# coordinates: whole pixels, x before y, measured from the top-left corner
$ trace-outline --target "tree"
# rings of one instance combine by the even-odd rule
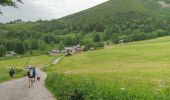
[[[104,48],[104,43],[103,42],[99,42],[99,46],[100,48]]]
[[[65,43],[61,42],[59,44],[59,48],[60,52],[62,50],[64,50],[64,44]]]
[[[93,39],[94,42],[100,42],[101,40],[101,38],[99,34],[95,34],[94,38]]]
[[[92,41],[88,40],[86,40],[85,45],[84,51],[86,51],[90,50],[91,47],[94,47],[94,43]]]
[[[105,40],[108,40],[111,36],[113,33],[113,27],[112,26],[108,26],[108,28],[107,26],[104,32],[105,34]]]
[[[0,0],[0,5],[3,6],[8,6],[17,7],[16,2],[15,2],[12,0]],[[22,1],[20,0],[15,0],[18,2],[22,3]],[[2,13],[1,10],[0,13]]]
[[[15,52],[19,54],[24,54],[25,50],[24,51],[24,46],[22,42],[17,42],[15,46]]]
[[[43,36],[43,40],[48,44],[53,43],[56,41],[55,36],[56,35],[51,34],[47,34]]]
[[[14,41],[8,40],[7,42],[6,40],[5,46],[8,51],[10,51],[14,50],[15,42]]]
[[[43,40],[39,40],[38,43],[39,48],[42,52],[43,51],[47,49],[47,45]]]
[[[167,36],[169,34],[165,31],[160,29],[155,31],[157,33],[158,37]]]
[[[0,45],[0,57],[1,57],[5,56],[6,52],[6,48],[2,45]]]
[[[112,41],[114,44],[118,44],[119,40],[119,38],[117,34],[113,34],[112,37]]]
[[[99,43],[95,43],[94,46],[95,49],[99,49],[104,48],[104,43],[102,42],[97,42]]]
[[[31,46],[30,48],[30,42],[27,40],[23,42],[24,48],[26,50],[30,50]]]
[[[31,43],[31,49],[35,50],[39,48],[39,45],[37,40],[32,40]]]

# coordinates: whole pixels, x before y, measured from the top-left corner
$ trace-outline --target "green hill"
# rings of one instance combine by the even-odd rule
[[[43,30],[41,31],[47,31],[47,32],[56,30],[57,27],[57,29],[59,28],[60,29],[62,25],[68,28],[68,31],[73,31],[77,32],[82,31],[86,32],[97,31],[103,32],[105,28],[109,25],[117,24],[122,28],[124,24],[125,26],[123,27],[129,27],[125,25],[127,24],[130,25],[137,24],[136,27],[142,24],[147,24],[150,22],[154,23],[152,22],[157,21],[160,25],[159,21],[165,20],[170,15],[169,10],[170,12],[169,8],[162,8],[158,2],[160,0],[111,0],[109,1],[104,3],[97,6],[66,17],[62,18],[58,20],[53,20],[46,23],[39,25],[41,26],[37,25]],[[55,23],[57,23],[61,26],[54,26]],[[47,26],[49,27],[44,27],[42,26]],[[169,0],[165,0],[167,1]]]
[[[77,13],[58,19],[49,21],[45,21],[39,20],[35,22],[22,22],[22,20],[17,20],[13,22],[6,24],[0,24],[0,44],[4,46],[9,50],[14,50],[18,47],[15,47],[17,44],[24,47],[25,51],[30,51],[39,49],[44,51],[48,51],[47,47],[48,48],[55,48],[58,44],[67,46],[74,45],[78,44],[85,45],[89,48],[90,47],[95,47],[100,42],[111,42],[117,44],[121,39],[124,42],[128,42],[144,40],[164,36],[170,35],[169,29],[170,25],[170,0],[164,0],[160,1],[158,0],[111,0],[97,6]]]

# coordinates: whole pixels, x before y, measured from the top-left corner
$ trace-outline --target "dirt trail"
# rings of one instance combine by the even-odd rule
[[[17,79],[0,84],[0,100],[56,100],[56,99],[48,90],[45,86],[45,80],[47,76],[48,75],[44,72],[38,69],[37,72],[37,74],[41,77],[41,81],[40,82],[36,81],[34,85],[34,87],[28,88],[28,77],[24,77],[24,78]],[[63,57],[60,57],[53,61],[50,65],[46,66],[47,67],[51,65],[57,64]]]
[[[49,92],[45,86],[45,81],[44,83],[46,76],[47,78],[47,74],[44,72],[40,70],[37,70],[37,74],[41,77],[41,81],[39,82],[37,81],[34,85],[34,87],[30,88],[28,88],[28,77],[26,77],[10,81],[0,84],[0,100],[56,100],[53,95]],[[61,58],[58,58],[52,62],[53,63],[48,66],[56,64],[64,57],[59,57]],[[46,67],[48,67],[47,65]]]
[[[62,56],[53,61],[51,65],[54,65],[58,63],[64,56]]]
[[[38,73],[40,77],[41,75],[41,80],[40,82],[36,82],[32,88],[28,88],[28,77],[26,77],[19,79],[14,80],[0,84],[0,100],[56,100],[50,92],[49,92],[45,86],[44,81],[47,75],[43,72],[39,70],[37,70],[37,74]]]

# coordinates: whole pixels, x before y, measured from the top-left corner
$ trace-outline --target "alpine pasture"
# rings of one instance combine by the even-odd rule
[[[101,50],[85,52],[85,53],[76,54],[71,57],[66,57],[63,59],[56,65],[50,67],[46,69],[49,75],[46,81],[47,86],[55,95],[58,99],[65,100],[77,100],[81,99],[90,100],[134,100],[167,100],[170,96],[170,62],[170,37],[162,37],[164,38],[159,38],[151,40],[144,41],[125,44],[121,44],[106,48]]]

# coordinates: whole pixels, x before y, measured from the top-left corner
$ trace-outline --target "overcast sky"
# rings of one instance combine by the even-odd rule
[[[81,11],[99,4],[104,2],[108,0],[23,0],[24,4],[18,4],[18,7],[20,8],[6,7],[1,7],[0,5],[0,8],[3,13],[2,17],[0,14],[0,22],[9,22],[9,21],[17,19],[28,20],[34,21],[40,19],[47,19],[47,20],[60,18],[67,15],[77,12]]]

